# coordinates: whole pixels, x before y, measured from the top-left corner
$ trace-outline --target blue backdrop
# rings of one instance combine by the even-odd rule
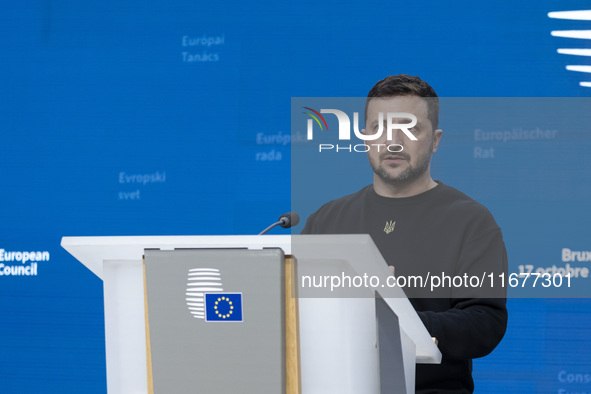
[[[548,12],[586,9],[588,2],[557,0],[481,3],[459,1],[445,2],[300,2],[281,5],[276,2],[105,1],[93,2],[40,0],[23,3],[3,1],[0,16],[0,158],[1,178],[0,282],[0,391],[10,393],[102,393],[106,392],[102,282],[58,245],[62,236],[216,234],[253,234],[290,209],[290,145],[284,137],[290,133],[290,97],[364,96],[374,83],[387,75],[401,73],[417,75],[429,82],[442,97],[586,97],[591,91],[579,83],[591,80],[586,72],[567,71],[566,65],[591,65],[590,57],[559,54],[558,48],[589,48],[589,40],[553,37],[552,30],[591,30],[591,21],[548,18]],[[540,260],[559,262],[562,248],[589,252],[588,215],[583,203],[589,200],[591,154],[573,147],[589,144],[588,125],[582,122],[579,135],[557,143],[558,156],[531,156],[537,143],[514,144],[505,149],[505,160],[476,161],[472,153],[477,143],[453,134],[447,143],[469,146],[466,158],[443,153],[437,159],[437,178],[464,191],[489,207],[503,229],[511,258],[537,265]],[[591,302],[586,299],[511,299],[508,334],[493,354],[474,363],[478,392],[558,393],[591,391]],[[566,216],[553,211],[557,204],[569,205],[581,203]],[[493,190],[509,181],[513,193],[507,198]],[[498,141],[482,147],[489,148],[504,144]],[[483,181],[473,184],[476,173]]]

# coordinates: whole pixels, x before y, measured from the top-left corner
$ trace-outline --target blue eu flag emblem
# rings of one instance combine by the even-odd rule
[[[242,293],[207,293],[205,296],[205,302],[206,312],[205,321],[224,321],[241,322],[243,321],[242,310]]]

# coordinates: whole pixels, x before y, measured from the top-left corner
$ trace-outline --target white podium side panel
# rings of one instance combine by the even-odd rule
[[[385,261],[369,235],[365,234],[358,235],[306,235],[292,236],[292,253],[298,260],[299,275],[307,275],[313,277],[321,277],[333,275],[340,277],[343,271],[339,272],[336,268],[351,267],[352,271],[346,274],[380,278],[379,283],[387,283],[387,278],[392,275]],[[441,354],[416,312],[400,287],[391,287],[383,285],[377,288],[386,302],[398,317],[401,330],[416,344],[416,361],[420,363],[441,363]],[[300,303],[303,298],[336,297],[330,286],[309,286],[305,289],[299,289]],[[354,286],[337,288],[341,297],[367,297],[374,289]],[[323,263],[326,268],[316,269]]]
[[[416,357],[416,345],[405,332],[402,330],[400,331],[403,356],[404,369],[405,375],[406,390],[408,394],[415,393]]]
[[[106,355],[107,365],[107,386],[109,394],[147,394],[146,340],[145,331],[143,270],[141,261],[115,261],[111,260],[104,263],[103,268]]]
[[[300,326],[300,345],[302,394],[324,394],[328,393],[351,394],[379,394],[379,379],[378,356],[376,344],[375,300],[370,298],[348,298],[344,299],[334,298],[301,298],[299,302]]]

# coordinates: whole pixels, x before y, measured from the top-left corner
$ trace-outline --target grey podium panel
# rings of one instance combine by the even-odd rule
[[[380,370],[380,394],[406,393],[406,385],[404,369],[403,352],[402,348],[398,316],[394,313],[380,295],[376,291],[376,312],[379,366]]]
[[[167,251],[145,250],[147,294],[154,393],[159,394],[196,393],[270,393],[285,393],[284,256],[280,249],[256,250],[207,249]]]

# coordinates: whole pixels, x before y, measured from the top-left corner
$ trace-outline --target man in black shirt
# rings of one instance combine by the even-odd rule
[[[366,129],[362,132],[368,136],[382,133],[371,144],[394,147],[390,149],[369,149],[368,155],[369,162],[374,172],[373,183],[354,194],[329,202],[309,217],[302,234],[369,234],[390,266],[394,267],[397,276],[442,274],[452,277],[495,275],[507,271],[507,256],[500,229],[486,208],[459,191],[430,177],[430,156],[436,152],[443,132],[438,129],[439,102],[435,91],[420,78],[406,75],[389,76],[378,83],[369,91],[365,109]],[[472,375],[472,359],[489,354],[501,340],[506,330],[507,314],[504,289],[484,289],[449,285],[429,294],[423,289],[406,288],[405,292],[431,335],[438,340],[443,359],[440,365],[416,365],[416,393],[471,393],[475,390]],[[387,118],[378,114],[400,113],[399,123],[406,123],[403,114],[413,114],[417,120],[416,126],[409,130],[416,140],[399,130],[388,135],[385,131]]]

